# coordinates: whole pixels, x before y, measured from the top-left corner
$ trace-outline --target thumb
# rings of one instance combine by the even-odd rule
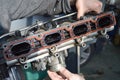
[[[68,70],[66,68],[62,67],[60,70],[61,75],[69,79],[73,74]]]

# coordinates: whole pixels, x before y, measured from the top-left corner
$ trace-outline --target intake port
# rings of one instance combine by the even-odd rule
[[[61,36],[60,33],[52,33],[54,34],[47,35],[44,40],[47,45],[51,45],[55,43],[57,43],[61,40]]]
[[[113,24],[113,20],[109,14],[108,16],[105,16],[100,18],[99,17],[97,21],[98,27],[103,28],[109,26]]]
[[[24,43],[20,43],[15,45],[11,48],[11,53],[16,56],[19,56],[23,54],[27,54],[31,49],[31,45],[29,43],[25,42],[22,42]]]
[[[75,36],[79,36],[86,33],[88,30],[87,25],[86,24],[82,24],[82,25],[75,26],[73,29],[73,32]]]

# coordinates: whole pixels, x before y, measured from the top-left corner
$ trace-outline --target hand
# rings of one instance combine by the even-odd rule
[[[101,2],[98,0],[76,0],[76,7],[78,12],[77,17],[78,19],[86,13],[91,11],[95,11],[96,13],[100,13],[102,8],[102,2]]]
[[[62,67],[60,70],[60,75],[55,72],[49,71],[48,72],[49,77],[53,80],[85,80],[84,77],[77,74],[74,74],[69,71],[66,69]]]

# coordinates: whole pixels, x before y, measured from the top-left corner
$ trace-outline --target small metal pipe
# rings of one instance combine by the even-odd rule
[[[35,57],[44,53],[49,53],[49,50],[47,49],[42,49],[44,50],[40,50],[36,52],[29,55],[28,58],[30,58]]]
[[[67,45],[74,44],[75,42],[75,40],[71,40],[66,42],[65,42],[57,46],[58,49],[63,47]]]
[[[23,63],[29,63],[43,58],[49,56],[49,53],[45,53],[43,54],[38,56],[27,60]]]
[[[53,19],[51,20],[54,21],[65,18],[73,15],[77,14],[77,12],[75,12],[64,16]]]
[[[66,49],[65,51],[64,49],[65,57],[69,56],[68,55],[68,50]]]
[[[18,60],[16,59],[10,61],[6,61],[7,65],[11,66],[12,65],[18,62]]]
[[[79,75],[80,71],[80,46],[77,46],[77,72]]]

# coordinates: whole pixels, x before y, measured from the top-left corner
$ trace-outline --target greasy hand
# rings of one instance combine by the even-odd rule
[[[86,13],[91,11],[95,11],[96,13],[100,13],[102,8],[102,2],[101,2],[98,0],[76,0],[76,7],[78,12],[77,17],[78,19]]]
[[[77,74],[74,74],[67,70],[68,69],[62,68],[60,70],[61,75],[58,75],[56,72],[48,71],[48,74],[51,79],[52,80],[85,80],[84,77]],[[63,78],[63,76],[64,76],[64,77]],[[65,77],[66,77],[66,78],[65,79]]]

